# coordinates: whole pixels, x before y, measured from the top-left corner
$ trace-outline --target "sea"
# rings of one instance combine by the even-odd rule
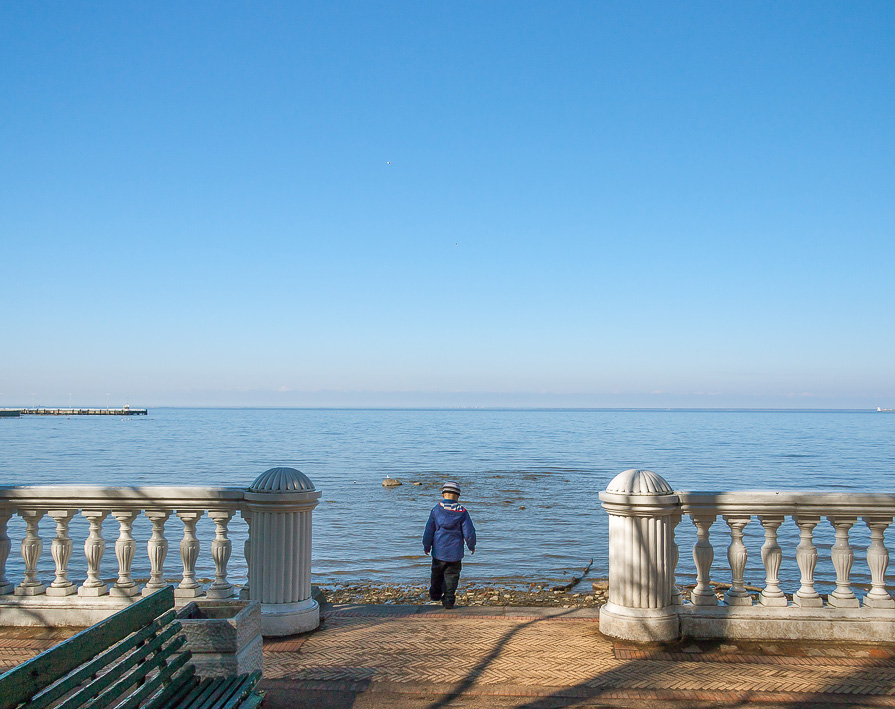
[[[156,408],[146,416],[30,416],[0,420],[0,485],[42,484],[249,486],[258,474],[274,466],[294,466],[310,477],[323,495],[313,517],[313,581],[322,586],[365,583],[424,584],[429,560],[422,553],[421,536],[430,509],[440,499],[439,486],[447,478],[457,481],[478,533],[477,553],[464,559],[464,580],[516,587],[567,580],[593,561],[590,579],[608,575],[607,517],[597,496],[617,473],[630,468],[649,469],[663,476],[675,489],[696,491],[777,490],[895,492],[895,415],[868,411],[692,410],[505,410],[483,409],[418,410],[394,409]],[[797,528],[789,518],[779,530],[784,559],[780,574],[785,591],[798,589]],[[834,532],[826,519],[816,528],[819,591],[830,591],[835,577],[829,557]],[[744,532],[748,553],[746,583],[762,585],[764,576],[759,554],[764,532],[755,517]],[[694,527],[686,517],[678,528],[680,584],[694,581]],[[720,518],[712,528],[715,580],[730,580],[725,553],[730,534]],[[247,527],[238,517],[229,525],[234,552],[229,571],[232,581],[244,583],[246,570],[241,551]],[[851,533],[856,556],[852,577],[858,584],[870,581],[863,553],[869,540],[866,528],[860,521]],[[86,520],[78,516],[70,526],[75,545],[70,576],[83,579]],[[181,570],[177,548],[183,530],[174,516],[166,526],[170,547],[164,575],[175,580]],[[103,577],[115,578],[117,522],[107,518],[103,531],[107,544],[102,569]],[[209,546],[214,526],[206,517],[200,524],[199,576],[214,576]],[[133,530],[138,546],[134,577],[149,577],[145,548],[150,525],[141,517]],[[16,517],[8,523],[14,547],[6,568],[11,579],[20,580],[23,561],[17,551],[24,524]],[[49,553],[54,524],[46,517],[39,527],[45,544],[38,571],[43,579],[52,580],[53,563]],[[401,481],[400,487],[383,487],[386,476]],[[895,531],[886,533],[887,547],[895,549]]]

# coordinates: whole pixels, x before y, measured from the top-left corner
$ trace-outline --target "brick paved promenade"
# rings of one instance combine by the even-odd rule
[[[548,608],[459,608],[445,612],[438,606],[340,606],[325,608],[321,629],[306,635],[265,642],[263,687],[268,691],[264,707],[514,707],[675,706],[842,706],[895,707],[895,645],[729,643],[702,642],[660,647],[615,643],[600,635],[595,611]],[[66,634],[55,631],[1,629],[0,634],[0,666],[11,666],[58,642]]]

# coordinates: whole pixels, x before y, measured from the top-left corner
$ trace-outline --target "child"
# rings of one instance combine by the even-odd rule
[[[423,537],[424,552],[428,555],[432,550],[432,560],[430,598],[434,601],[441,600],[445,609],[453,608],[462,565],[461,561],[464,555],[464,539],[471,554],[475,554],[476,538],[474,526],[466,509],[457,502],[460,496],[460,487],[455,481],[446,481],[441,489],[443,499],[430,513]]]

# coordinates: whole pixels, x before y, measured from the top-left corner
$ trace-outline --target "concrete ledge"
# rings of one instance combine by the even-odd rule
[[[0,625],[7,626],[74,627],[86,627],[99,622],[137,601],[140,597],[116,597],[112,596],[88,597],[75,596],[55,597],[40,595],[41,596],[21,597],[5,596],[0,599]]]
[[[625,608],[609,603],[600,608],[600,630],[603,634],[616,638],[640,642],[661,642],[679,639],[681,635],[680,621],[676,605],[661,609],[633,609]]]
[[[118,611],[140,600],[142,596],[126,597],[118,597],[109,595],[93,597],[71,595],[62,597],[54,597],[44,594],[36,596],[16,596],[10,595],[0,596],[0,626],[71,627],[87,627],[103,620]],[[175,609],[179,611],[191,602],[205,602],[206,598],[175,598]],[[218,600],[211,599],[213,603],[222,603]]]
[[[685,605],[677,607],[682,635],[695,638],[710,638],[752,640],[806,640],[868,642],[891,642],[895,636],[895,609],[845,608],[824,607],[820,608],[776,607],[753,606],[749,607],[731,607],[727,606],[703,607]]]

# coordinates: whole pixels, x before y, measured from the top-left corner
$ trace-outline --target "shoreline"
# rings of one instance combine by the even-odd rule
[[[553,591],[549,585],[544,583],[531,583],[527,589],[494,584],[461,581],[456,598],[456,606],[530,606],[576,608],[594,608],[604,605],[608,599],[608,579],[587,579],[566,591]],[[427,585],[418,584],[360,583],[348,583],[315,587],[314,597],[319,601],[331,604],[408,605],[437,604],[429,599]]]

